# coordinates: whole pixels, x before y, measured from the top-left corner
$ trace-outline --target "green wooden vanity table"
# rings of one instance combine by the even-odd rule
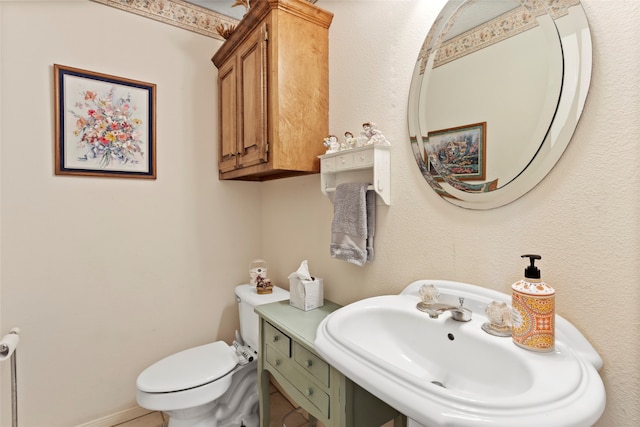
[[[269,427],[269,372],[289,396],[302,408],[310,414],[312,426],[316,419],[327,427],[366,427],[380,426],[392,420],[395,427],[406,426],[406,418],[397,411],[375,397],[344,376],[315,353],[313,345],[318,325],[328,315],[341,307],[325,299],[324,306],[306,312],[289,305],[288,300],[258,306],[254,309],[260,318],[260,349],[258,363],[258,377],[260,393],[260,427]]]

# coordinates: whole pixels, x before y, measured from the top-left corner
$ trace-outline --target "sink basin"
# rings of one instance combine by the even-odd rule
[[[369,298],[346,306],[329,315],[319,326],[314,344],[317,352],[346,376],[417,423],[430,427],[439,426],[565,426],[593,426],[605,409],[605,390],[598,371],[602,366],[601,358],[580,332],[561,316],[556,316],[556,345],[553,351],[544,353],[525,350],[513,344],[512,339],[485,334],[481,326],[486,322],[485,307],[492,301],[511,302],[511,296],[469,284],[436,280],[421,280],[411,284],[400,294]],[[434,319],[415,308],[420,299],[418,292],[422,284],[434,284],[440,292],[440,302],[457,306],[459,297],[465,298],[463,305],[474,313],[470,322],[457,322],[447,312]]]

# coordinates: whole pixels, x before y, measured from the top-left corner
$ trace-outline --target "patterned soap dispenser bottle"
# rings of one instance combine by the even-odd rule
[[[541,259],[541,255],[522,255],[522,258],[530,258],[530,264],[525,270],[524,279],[514,283],[512,287],[512,338],[515,344],[526,349],[536,351],[553,351],[555,342],[555,290],[547,284],[541,280],[540,270],[535,265],[535,261]]]

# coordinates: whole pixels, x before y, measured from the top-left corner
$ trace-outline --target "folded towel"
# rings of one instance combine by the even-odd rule
[[[334,218],[332,224],[332,236],[330,248],[332,258],[340,259],[361,266],[373,259],[373,238],[375,227],[375,192],[367,191],[368,183],[346,183],[337,185],[334,197]]]
[[[372,190],[368,190],[366,194],[366,202],[367,224],[367,262],[371,262],[374,258],[373,239],[375,232],[375,227],[376,199],[376,192]]]

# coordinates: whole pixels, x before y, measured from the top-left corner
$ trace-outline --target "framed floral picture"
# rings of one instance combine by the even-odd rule
[[[154,84],[54,64],[55,116],[55,175],[76,175],[110,177],[156,179],[155,124],[156,84]]]

